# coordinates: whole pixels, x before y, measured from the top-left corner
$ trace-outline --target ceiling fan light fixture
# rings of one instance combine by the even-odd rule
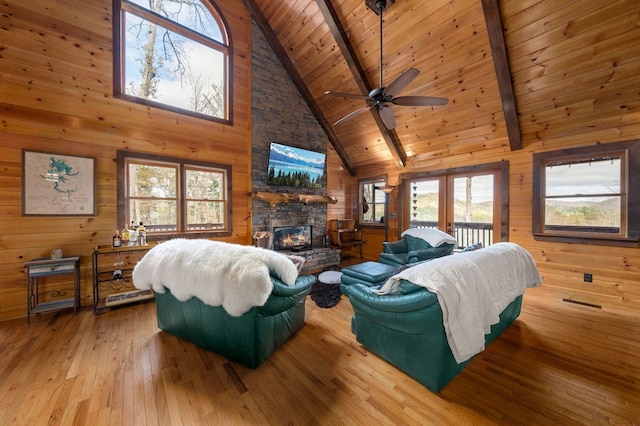
[[[390,107],[392,105],[417,106],[437,106],[444,105],[448,102],[448,98],[442,98],[422,96],[397,96],[400,92],[412,82],[416,78],[420,71],[413,68],[409,68],[385,87],[383,83],[383,11],[395,3],[395,0],[365,0],[366,6],[379,15],[380,30],[379,34],[380,38],[380,76],[379,87],[372,89],[367,96],[356,94],[343,93],[327,91],[325,94],[329,95],[355,99],[364,99],[367,106],[359,109],[338,120],[334,125],[343,123],[359,115],[364,111],[369,110],[375,111],[383,125],[389,130],[393,130],[396,125],[395,115]]]

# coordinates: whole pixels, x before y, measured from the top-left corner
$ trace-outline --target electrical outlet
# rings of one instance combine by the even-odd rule
[[[593,281],[593,277],[592,274],[588,273],[584,273],[584,282],[592,283],[591,282]]]

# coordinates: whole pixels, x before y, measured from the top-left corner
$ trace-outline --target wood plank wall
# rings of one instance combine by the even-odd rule
[[[114,99],[112,91],[112,0],[66,0],[62,2],[47,0],[16,1],[8,0],[0,4],[0,195],[0,320],[26,316],[24,262],[33,258],[48,256],[52,248],[62,248],[65,254],[81,254],[81,297],[83,306],[92,303],[91,254],[96,245],[110,243],[115,229],[123,225],[116,223],[116,150],[121,149],[230,164],[232,168],[233,232],[225,241],[246,244],[250,243],[249,207],[251,142],[250,133],[250,17],[241,0],[217,2],[229,27],[233,43],[233,125],[224,125]],[[21,153],[24,149],[96,158],[97,215],[90,217],[21,217]]]
[[[617,1],[604,4],[596,0],[589,0],[567,4],[559,2],[504,0],[500,5],[515,91],[524,149],[510,153],[508,140],[501,139],[484,143],[484,148],[468,149],[453,142],[446,146],[447,152],[420,152],[409,158],[406,169],[400,170],[392,165],[373,165],[358,169],[358,178],[386,173],[391,184],[399,182],[403,173],[439,170],[505,160],[509,161],[509,240],[524,246],[535,258],[546,285],[556,289],[559,296],[601,305],[604,309],[640,311],[640,248],[625,248],[535,241],[531,234],[532,154],[536,152],[638,139],[640,135],[640,97],[637,92],[640,85],[640,12],[637,1]],[[593,273],[593,283],[583,282],[583,273]],[[393,196],[390,200],[391,212],[398,207]]]
[[[334,204],[328,204],[328,220],[333,219],[341,219],[345,218],[350,219],[354,218],[352,205],[354,186],[354,179],[344,167],[338,155],[329,142],[327,142],[327,157],[326,161],[327,175],[327,196],[336,198],[338,202]]]

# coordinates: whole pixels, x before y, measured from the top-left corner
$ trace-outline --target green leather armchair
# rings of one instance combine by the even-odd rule
[[[221,306],[211,306],[194,297],[184,302],[179,301],[167,288],[164,293],[156,293],[157,319],[159,328],[169,333],[191,342],[198,346],[216,353],[251,368],[255,368],[268,358],[272,353],[304,325],[305,319],[305,300],[317,278],[312,275],[300,275],[291,287],[272,275],[273,291],[263,306],[254,307],[240,317],[230,316]]]
[[[435,294],[406,280],[401,280],[398,294],[381,295],[375,292],[376,288],[360,284],[354,284],[344,287],[343,291],[347,294],[354,311],[351,323],[351,328],[358,342],[366,348],[406,373],[434,392],[438,392],[458,374],[462,371],[472,358],[460,364],[456,362],[448,343],[442,319],[442,311]],[[486,343],[491,342],[519,316],[523,297],[519,296],[504,309],[500,316],[500,321],[491,327],[491,332],[485,336]]]
[[[392,242],[383,242],[383,251],[379,256],[379,262],[393,266],[399,266],[416,263],[422,261],[436,258],[452,254],[454,249],[454,244],[447,243],[443,243],[436,247],[431,246],[426,240],[410,235],[405,235],[402,239]]]

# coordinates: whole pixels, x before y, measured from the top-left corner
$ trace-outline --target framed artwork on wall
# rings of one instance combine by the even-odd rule
[[[95,158],[22,150],[22,158],[22,212],[23,216],[92,216],[96,214],[95,182]]]

